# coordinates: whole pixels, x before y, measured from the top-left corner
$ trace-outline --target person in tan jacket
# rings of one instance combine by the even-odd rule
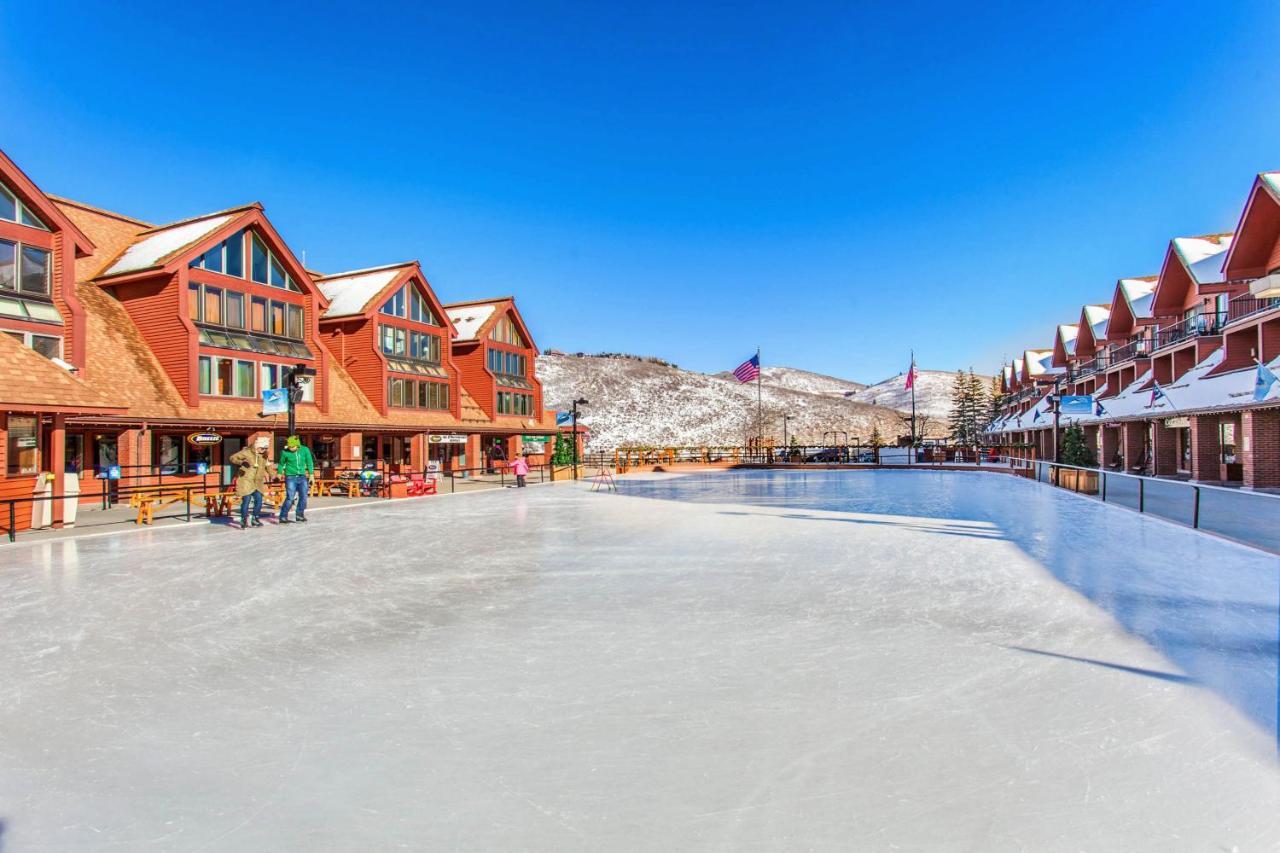
[[[231,456],[228,461],[239,466],[236,479],[236,495],[241,498],[240,514],[242,531],[250,525],[250,511],[252,511],[252,518],[251,522],[254,527],[263,527],[260,516],[267,481],[275,474],[275,465],[266,457],[271,443],[267,437],[259,437],[251,448],[246,447]]]

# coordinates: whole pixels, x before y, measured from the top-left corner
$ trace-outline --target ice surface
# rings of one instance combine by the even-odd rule
[[[1276,759],[1277,559],[1004,474],[928,472],[755,472],[622,480],[616,496],[569,486],[507,490],[314,512],[310,525],[243,531],[207,525],[0,548],[0,814],[9,850],[284,850],[1189,850],[1272,849],[1280,839],[1280,771]]]

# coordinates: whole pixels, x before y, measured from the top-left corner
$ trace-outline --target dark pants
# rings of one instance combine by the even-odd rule
[[[257,520],[261,511],[263,500],[263,494],[259,491],[255,491],[243,497],[241,503],[240,511],[242,526],[247,526],[249,518],[250,511],[252,511],[252,517]]]
[[[516,475],[517,487],[522,488],[526,486],[526,475],[521,474]]]
[[[297,509],[296,513],[297,517],[305,517],[309,487],[308,478],[304,475],[290,475],[285,478],[286,496],[281,506],[279,515],[282,520],[287,518],[289,512],[296,502]]]

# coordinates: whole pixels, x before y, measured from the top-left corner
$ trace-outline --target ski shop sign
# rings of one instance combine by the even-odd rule
[[[454,434],[434,434],[428,436],[429,443],[434,444],[465,445],[467,439],[466,435]]]
[[[187,436],[187,443],[193,446],[210,446],[222,443],[223,438],[220,434],[211,431],[205,432],[193,433]]]

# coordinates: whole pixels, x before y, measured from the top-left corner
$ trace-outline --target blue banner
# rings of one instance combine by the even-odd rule
[[[1094,402],[1091,395],[1062,395],[1059,399],[1059,410],[1060,414],[1081,415],[1090,415],[1094,413]]]
[[[288,390],[284,388],[278,388],[274,389],[267,389],[262,391],[263,414],[286,414],[288,411]]]

